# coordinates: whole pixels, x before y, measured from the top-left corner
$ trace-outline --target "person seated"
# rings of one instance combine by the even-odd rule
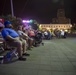
[[[34,28],[33,30],[31,26],[29,29],[28,27],[28,36],[33,39],[33,46],[35,46],[35,40],[36,42],[35,37],[35,31]]]
[[[2,39],[2,35],[1,32],[4,27],[4,26],[0,21],[0,36]]]
[[[25,55],[25,56],[28,55],[29,56],[28,52],[27,54],[26,51],[26,41],[20,38],[17,32],[14,30],[12,25],[10,21],[6,20],[4,23],[4,27],[5,26],[2,30],[1,32],[2,36],[6,42],[9,46],[17,47],[18,56],[18,60],[24,61],[25,60],[27,59],[22,56]]]
[[[4,27],[4,26],[0,21],[0,48],[3,52],[5,48],[5,43],[3,38],[2,37],[1,32]]]
[[[19,25],[21,26],[18,26],[18,31],[17,31],[20,36],[21,37],[26,40],[28,46],[27,49],[31,50],[32,45],[33,41],[33,39],[28,36],[24,31],[23,33],[23,26]]]

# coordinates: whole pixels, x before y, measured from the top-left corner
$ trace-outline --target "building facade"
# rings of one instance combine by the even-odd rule
[[[65,16],[65,12],[64,9],[58,9],[57,14],[57,18],[53,18],[52,20],[52,24],[70,24],[71,23],[71,19],[70,18],[66,18]]]
[[[61,29],[67,30],[67,31],[71,29],[72,25],[73,24],[40,24],[40,28],[43,30],[47,30],[45,29],[50,30],[56,30],[54,29],[63,30]]]
[[[70,18],[66,18],[65,13],[64,6],[64,2],[65,1],[61,0],[60,9],[57,10],[57,18],[53,18],[52,20],[52,24],[40,24],[40,27],[42,30],[49,29],[53,30],[57,28],[59,30],[63,30],[61,29],[67,30],[67,31],[71,29],[72,25],[71,23],[71,19]]]

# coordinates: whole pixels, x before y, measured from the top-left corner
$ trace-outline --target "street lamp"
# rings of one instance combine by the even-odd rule
[[[14,16],[13,5],[13,4],[12,0],[10,0],[11,5],[11,9],[12,17]]]

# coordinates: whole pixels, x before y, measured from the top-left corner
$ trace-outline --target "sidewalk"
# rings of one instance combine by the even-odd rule
[[[28,51],[29,54],[30,52],[30,56],[25,58],[27,58],[27,60],[25,61],[16,61],[12,63],[8,64],[0,64],[0,75],[76,75],[76,38],[68,38],[64,39],[56,39],[48,40],[44,40],[44,44],[45,43],[43,47],[41,44],[41,46],[33,48],[32,51]]]

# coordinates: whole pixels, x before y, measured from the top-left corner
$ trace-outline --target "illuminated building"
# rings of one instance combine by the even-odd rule
[[[40,25],[43,30],[48,29],[49,29],[53,30],[57,28],[57,29],[62,30],[62,29],[66,30],[70,30],[72,26],[71,21],[71,19],[70,18],[66,18],[65,13],[64,7],[63,9],[64,4],[63,0],[61,2],[61,6],[59,10],[58,8],[57,14],[57,18],[53,18],[52,20],[52,24],[40,24]]]

